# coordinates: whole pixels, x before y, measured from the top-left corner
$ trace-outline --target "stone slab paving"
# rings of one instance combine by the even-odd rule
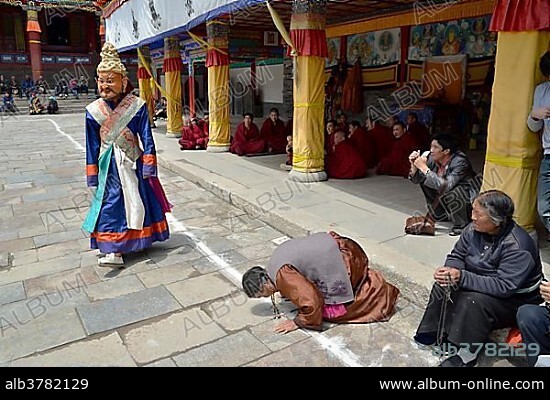
[[[439,362],[438,358],[432,355],[431,351],[427,350],[422,350],[413,344],[412,339],[406,338],[402,335],[389,327],[387,323],[374,323],[365,325],[361,324],[344,326],[337,326],[332,328],[323,334],[325,337],[330,339],[332,343],[340,344],[344,348],[348,349],[354,354],[358,356],[355,361],[361,366],[372,367],[387,367],[436,366]]]
[[[86,237],[84,233],[81,229],[77,229],[79,230],[74,230],[55,233],[51,233],[34,237],[34,241],[37,248],[51,244],[58,243],[62,241],[69,241],[74,239]]]
[[[316,366],[331,367],[345,367],[347,365],[324,348],[312,338],[310,338],[276,352],[272,353],[246,365],[250,367],[312,367]]]
[[[83,246],[82,242],[78,240],[71,240],[49,245],[42,247],[37,248],[38,256],[38,261],[45,261],[54,258],[71,254],[77,253],[87,250],[88,246],[87,244],[88,240],[86,239],[82,239],[86,241],[86,246]]]
[[[128,294],[138,292],[145,289],[145,288],[141,281],[134,275],[123,276],[111,281],[97,283],[87,286],[85,290],[91,302],[96,302],[100,300],[116,298]]]
[[[26,325],[30,322],[37,319],[46,319],[53,313],[67,309],[74,309],[76,306],[90,303],[86,295],[83,288],[66,290],[62,287],[58,287],[55,292],[27,298],[0,306],[0,328],[4,328],[4,332],[10,329],[15,329]]]
[[[147,367],[158,367],[162,368],[169,367],[177,367],[177,366],[173,360],[169,358],[165,359],[164,359],[148,364],[142,366]]]
[[[172,283],[185,280],[188,278],[198,275],[198,272],[193,268],[187,265],[175,264],[176,265],[168,266],[137,274],[137,276],[141,281],[145,287],[149,288],[162,285],[166,285]]]
[[[16,367],[135,367],[136,365],[123,343],[119,335],[116,332],[97,339],[88,340],[84,340],[38,355],[17,360],[9,364],[9,366]]]
[[[272,351],[276,352],[284,348],[309,338],[310,336],[303,330],[296,330],[284,335],[274,332],[274,328],[280,321],[280,319],[271,319],[263,323],[250,327],[251,333],[261,341],[266,346]]]
[[[186,351],[227,335],[208,315],[198,308],[173,314],[159,321],[153,322],[122,332],[122,336],[132,357],[139,363],[147,363]]]
[[[261,300],[247,298],[243,291],[241,291],[229,297],[221,300],[214,301],[205,308],[208,314],[220,325],[228,331],[236,331],[260,324],[272,319],[273,314],[270,300],[265,301]]]
[[[232,267],[238,265],[245,263],[249,266],[250,261],[239,252],[234,250],[224,253],[217,254],[214,258],[206,257],[196,260],[191,261],[191,265],[201,274],[208,274],[212,272],[218,271],[224,268],[228,265]]]
[[[99,277],[91,265],[86,267],[78,268],[71,270],[58,273],[41,276],[29,279],[24,281],[25,289],[28,297],[32,297],[40,295],[44,293],[49,293],[56,292],[60,290],[66,290],[80,288],[88,288],[92,285],[101,281]]]
[[[57,258],[42,262],[38,262],[19,266],[8,269],[9,270],[0,271],[0,282],[7,283],[21,281],[45,275],[73,269],[80,264],[80,254],[71,254],[66,256]]]
[[[12,264],[14,266],[18,266],[38,262],[38,249],[30,249],[28,250],[16,251],[12,253],[13,257]]]
[[[270,349],[250,333],[246,331],[240,331],[238,333],[224,337],[216,341],[191,350],[183,354],[172,357],[178,367],[237,367],[258,359],[267,354],[270,353]]]
[[[17,239],[0,242],[0,252],[8,251],[11,252],[32,249],[36,248],[34,242],[32,238],[26,238],[22,239]]]
[[[25,299],[26,295],[23,283],[21,282],[13,282],[15,283],[0,286],[0,306],[6,304],[19,301]]]
[[[180,308],[180,306],[171,294],[163,287],[147,289],[141,291],[124,295],[116,298],[99,301],[92,304],[77,307],[77,310],[86,331],[88,335],[113,329],[172,312]]]
[[[54,311],[46,314],[42,317],[30,321],[25,325],[14,328],[0,328],[0,336],[1,340],[0,353],[0,363],[3,363],[27,356],[75,341],[85,338],[86,334],[83,329],[78,316],[74,309],[57,309]]]
[[[238,289],[217,273],[213,273],[166,285],[166,287],[184,308],[196,305],[218,298],[226,296]]]

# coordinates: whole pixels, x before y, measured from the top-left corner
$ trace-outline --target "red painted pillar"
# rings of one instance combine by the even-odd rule
[[[251,85],[254,95],[256,95],[257,89],[257,68],[256,61],[257,60],[253,59],[251,65]]]
[[[196,111],[196,104],[195,83],[194,70],[193,61],[189,59],[188,70],[189,74],[188,79],[188,88],[189,108],[190,114],[191,116],[195,115]]]
[[[27,24],[26,28],[28,40],[28,47],[30,54],[33,81],[37,81],[43,73],[41,39],[41,29],[38,20],[37,10],[32,9],[27,9]]]
[[[105,43],[105,36],[106,36],[104,19],[101,15],[100,19],[99,32],[99,33],[101,45],[102,47]]]

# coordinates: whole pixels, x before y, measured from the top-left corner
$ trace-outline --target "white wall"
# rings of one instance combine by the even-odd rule
[[[260,95],[260,100],[264,103],[283,103],[283,64],[278,65],[258,66],[256,71],[257,77],[258,88]],[[240,83],[245,86],[250,85],[250,67],[244,68],[236,68],[230,70],[230,78],[232,90],[237,92],[238,88],[237,84]]]

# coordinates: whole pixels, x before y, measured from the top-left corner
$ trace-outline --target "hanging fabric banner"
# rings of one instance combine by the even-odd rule
[[[181,11],[174,12],[174,0],[129,0],[120,4],[114,11],[109,10],[109,15],[105,15],[106,40],[114,44],[119,51],[127,50],[154,42],[179,32],[187,31],[198,25],[221,15],[230,14],[232,19],[247,18],[254,14],[257,8],[264,8],[265,0],[187,0],[178,2],[178,7],[181,3]]]

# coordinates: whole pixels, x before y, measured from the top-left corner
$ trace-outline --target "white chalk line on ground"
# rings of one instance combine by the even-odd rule
[[[242,275],[238,270],[232,267],[202,241],[181,222],[170,213],[166,213],[167,220],[170,225],[173,232],[177,232],[185,235],[193,242],[198,251],[205,255],[211,262],[220,268],[219,272],[238,287],[241,287]],[[363,367],[358,361],[359,356],[346,348],[345,344],[327,337],[322,333],[303,331],[310,336],[325,350],[330,353],[341,362],[345,365],[351,367]],[[85,151],[85,147],[80,144],[71,136],[62,130],[56,122],[50,119],[45,119],[54,125],[57,131],[66,137],[81,151]]]
[[[3,123],[14,122],[20,123],[35,122],[42,122],[47,121],[53,124],[57,132],[58,132],[64,136],[72,142],[78,150],[85,152],[85,147],[83,146],[78,142],[71,136],[62,130],[60,127],[54,120],[47,118],[46,119],[42,118],[24,120],[15,118],[16,119],[10,120],[12,119],[3,121]]]

